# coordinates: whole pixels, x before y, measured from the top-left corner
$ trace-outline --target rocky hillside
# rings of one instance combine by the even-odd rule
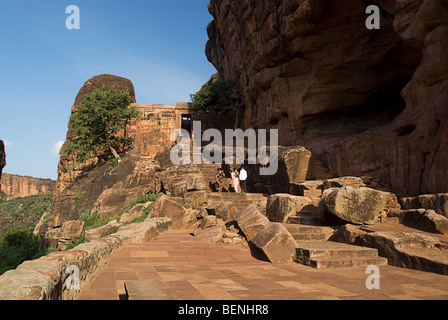
[[[1,181],[2,171],[6,164],[6,155],[5,150],[4,143],[1,139],[0,142],[0,179]]]
[[[245,104],[244,128],[278,128],[281,145],[303,145],[328,166],[333,176],[356,175],[377,176],[397,193],[413,195],[448,191],[448,149],[443,147],[447,143],[448,59],[448,6],[445,0],[368,1],[379,6],[381,10],[381,30],[368,30],[365,26],[367,1],[326,1],[322,0],[290,1],[211,0],[209,10],[215,19],[208,26],[209,41],[206,48],[207,57],[217,69],[221,78],[234,80],[242,90]]]
[[[76,178],[83,172],[91,169],[104,160],[105,156],[104,152],[101,150],[97,150],[86,163],[84,163],[78,167],[74,168],[74,160],[72,156],[68,156],[61,152],[61,156],[58,166],[58,175],[55,195],[59,195],[64,189],[74,182]],[[79,91],[71,110],[72,115],[77,109],[82,102],[83,95],[90,93],[96,89],[101,88],[105,90],[112,88],[123,90],[127,90],[130,94],[133,102],[135,102],[135,94],[134,87],[131,81],[127,79],[112,75],[105,74],[96,76],[88,80]],[[74,133],[69,124],[68,123],[67,139],[74,137]]]
[[[2,200],[12,200],[12,199],[46,194],[49,193],[53,193],[55,189],[56,181],[49,179],[43,179],[26,176],[15,175],[11,174],[3,174],[1,182]]]

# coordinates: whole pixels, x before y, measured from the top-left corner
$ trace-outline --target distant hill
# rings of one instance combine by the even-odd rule
[[[44,179],[17,175],[4,173],[1,175],[0,198],[3,200],[9,200],[26,197],[45,194],[54,192],[56,185],[56,181],[49,179]]]

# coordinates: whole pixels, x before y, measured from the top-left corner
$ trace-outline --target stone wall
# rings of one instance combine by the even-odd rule
[[[17,198],[39,195],[43,194],[52,193],[55,191],[56,181],[49,179],[43,179],[26,176],[22,176],[10,174],[5,174],[2,175],[1,191],[4,192],[2,199],[5,200],[11,200]]]
[[[103,238],[79,245],[71,250],[52,253],[39,259],[24,262],[15,269],[8,271],[0,276],[0,300],[68,300],[75,299],[80,290],[96,275],[114,252],[126,243],[136,243],[144,241],[148,241],[171,228],[171,220],[167,218],[148,219],[141,223],[128,225],[116,233]]]
[[[174,130],[181,127],[181,118],[183,114],[189,114],[190,110],[189,105],[180,103],[176,105],[136,104],[131,105],[136,107],[141,113],[140,119],[133,120],[129,123],[126,129],[126,135],[132,139],[132,146],[129,153],[134,156],[144,156],[153,157],[168,148],[174,143],[170,141],[171,135]]]

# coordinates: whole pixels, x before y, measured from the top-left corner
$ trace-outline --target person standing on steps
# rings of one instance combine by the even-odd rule
[[[247,172],[244,168],[243,165],[240,169],[239,177],[241,189],[241,193],[242,192],[246,193],[247,191],[247,187],[246,183],[247,177]]]
[[[217,191],[221,192],[223,187],[223,180],[224,176],[221,170],[221,169],[218,168],[217,171],[217,173],[215,177],[216,181],[216,187]]]
[[[233,187],[236,193],[240,193],[241,192],[240,188],[239,175],[238,170],[235,168],[233,172],[231,174],[232,181],[233,183]]]

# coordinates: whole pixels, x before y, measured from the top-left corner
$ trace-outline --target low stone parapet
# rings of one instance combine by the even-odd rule
[[[150,218],[141,223],[127,225],[114,234],[86,243],[81,244],[69,251],[55,252],[35,260],[26,261],[19,265],[16,269],[8,271],[0,277],[0,300],[67,300],[74,299],[79,292],[100,270],[110,256],[126,243],[132,243],[148,241],[157,236],[171,229],[171,219],[165,218]]]

